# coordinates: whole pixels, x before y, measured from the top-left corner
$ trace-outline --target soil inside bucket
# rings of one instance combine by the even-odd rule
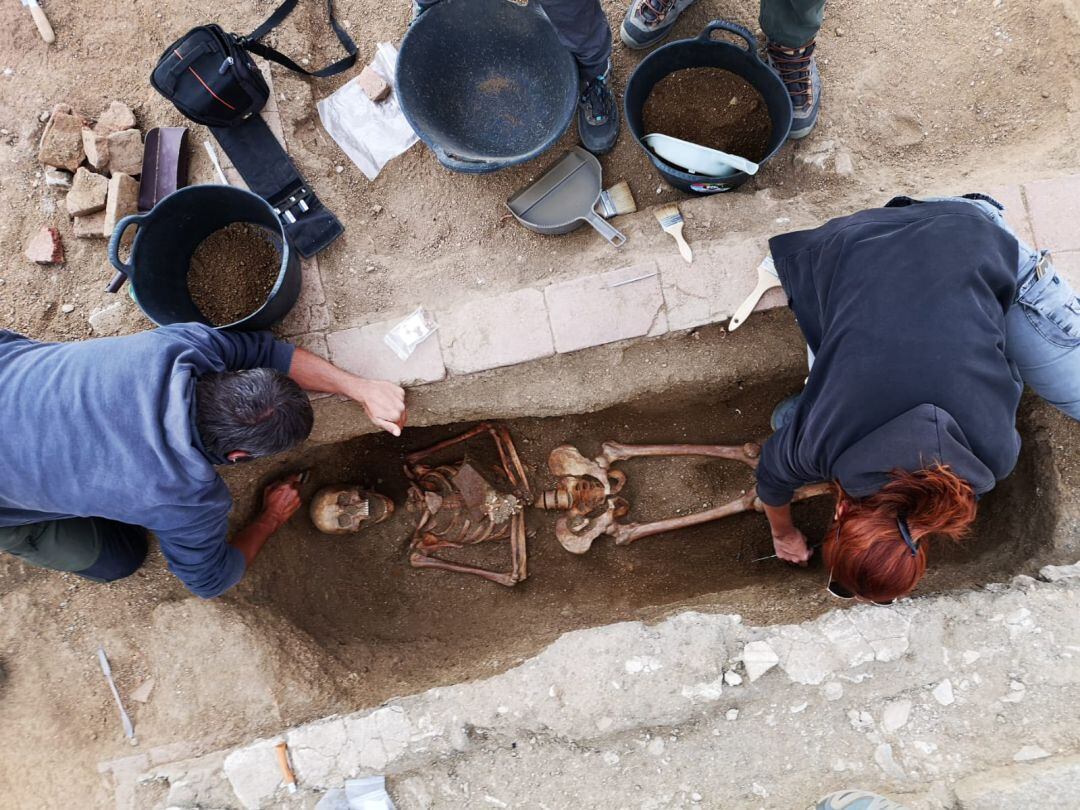
[[[748,81],[729,71],[718,68],[704,67],[677,70],[660,80],[653,88],[646,100],[643,110],[644,132],[663,134],[759,162],[767,155],[772,131],[772,124],[764,98]]]
[[[187,280],[189,292],[194,303],[212,325],[221,326],[233,323],[255,312],[266,300],[278,276],[281,260],[280,253],[267,229],[252,223],[235,222],[212,233],[198,245],[191,259]]]

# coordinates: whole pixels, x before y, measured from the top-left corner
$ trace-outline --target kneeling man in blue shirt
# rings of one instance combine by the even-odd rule
[[[0,329],[0,504],[0,549],[38,566],[75,573],[96,581],[114,581],[138,570],[147,552],[147,530],[154,532],[170,569],[192,593],[209,599],[235,585],[268,539],[300,506],[295,477],[266,488],[260,515],[230,540],[226,530],[233,499],[214,467],[283,452],[306,440],[313,425],[313,411],[305,391],[339,393],[358,401],[376,425],[398,436],[406,420],[403,390],[395,384],[359,378],[304,350],[274,339],[269,333],[226,333],[198,324],[178,324],[128,336],[71,343],[42,343]]]

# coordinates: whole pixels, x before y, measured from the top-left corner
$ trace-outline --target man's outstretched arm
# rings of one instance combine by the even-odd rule
[[[404,389],[394,383],[365,379],[338,368],[327,361],[304,349],[297,347],[293,355],[288,375],[307,391],[339,394],[360,402],[372,423],[398,437],[407,420]]]

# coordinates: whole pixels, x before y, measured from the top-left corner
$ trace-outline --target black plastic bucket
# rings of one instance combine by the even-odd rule
[[[764,164],[776,153],[786,140],[790,131],[793,113],[790,97],[782,81],[757,55],[757,43],[752,33],[742,25],[715,19],[708,24],[698,37],[672,42],[656,50],[642,61],[632,73],[626,86],[624,100],[627,122],[632,135],[668,183],[685,192],[701,194],[711,194],[731,190],[745,182],[751,176],[740,171],[721,177],[708,177],[688,172],[661,159],[643,142],[644,132],[642,118],[644,104],[654,86],[662,79],[675,71],[688,68],[713,67],[729,71],[745,79],[760,93],[766,104],[772,125],[772,131],[767,154],[758,164]],[[717,30],[729,31],[745,39],[748,47],[744,48],[727,42],[711,40],[712,33]]]
[[[297,254],[290,248],[277,213],[264,199],[246,190],[224,185],[197,185],[180,189],[161,200],[147,213],[128,216],[118,222],[108,246],[109,262],[129,280],[133,298],[150,320],[159,325],[186,322],[210,323],[191,299],[186,281],[191,259],[199,244],[212,233],[235,222],[251,223],[266,229],[281,258],[277,279],[266,300],[257,310],[241,320],[218,327],[239,330],[266,329],[281,320],[295,305],[301,288],[302,270]],[[119,247],[125,231],[132,225],[138,225],[127,264],[119,259]]]
[[[462,173],[486,173],[531,160],[551,148],[567,130],[577,109],[579,78],[575,62],[535,0],[523,6],[509,0],[444,0],[426,10],[409,29],[402,42],[396,66],[396,92],[404,115],[416,133],[446,168]]]

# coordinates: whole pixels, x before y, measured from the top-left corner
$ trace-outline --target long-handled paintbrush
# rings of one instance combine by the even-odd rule
[[[673,203],[655,209],[654,214],[662,229],[673,237],[678,245],[680,253],[687,262],[691,263],[693,259],[692,251],[683,235],[684,219],[677,205]]]

